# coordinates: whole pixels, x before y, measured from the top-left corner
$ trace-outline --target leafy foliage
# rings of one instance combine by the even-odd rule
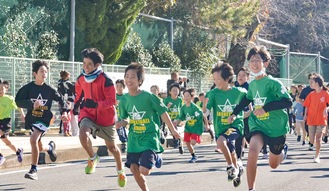
[[[97,1],[91,0],[86,0],[77,4],[76,10],[77,16],[76,15],[78,30],[77,37],[80,41],[76,41],[81,50],[86,46],[97,47],[104,55],[104,62],[111,64],[118,60],[121,55],[121,51],[123,46],[126,41],[129,34],[131,25],[140,11],[145,5],[145,1],[141,0],[114,1],[112,0],[101,0]]]
[[[41,43],[39,41],[41,35],[46,33],[63,24],[65,25],[65,21],[67,13],[67,1],[63,0],[18,0],[14,1],[8,0],[4,0],[0,7],[3,12],[0,19],[0,25],[5,29],[1,32],[4,48],[0,49],[0,53],[4,53],[9,56],[26,57],[36,57],[38,52],[42,51],[37,49],[37,45]]]
[[[152,60],[152,56],[143,46],[141,42],[141,40],[137,33],[133,32],[132,32],[129,36],[127,41],[122,50],[122,55],[118,61],[117,64],[122,65],[127,65],[131,63],[132,62],[137,62],[145,66],[149,67],[153,66]]]
[[[50,32],[46,32],[40,36],[39,45],[38,43],[37,50],[37,58],[48,59],[57,59],[57,55],[59,40],[56,32],[52,30]]]
[[[153,62],[157,67],[170,68],[172,72],[174,71],[178,72],[181,68],[180,58],[178,57],[167,43],[162,43],[164,44],[160,44],[156,49],[155,47],[152,51]]]

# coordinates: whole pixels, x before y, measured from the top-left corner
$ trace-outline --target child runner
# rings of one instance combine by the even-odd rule
[[[167,113],[167,108],[156,95],[140,89],[140,87],[143,83],[144,79],[144,69],[142,65],[137,63],[132,63],[126,68],[124,77],[128,92],[119,103],[119,108],[121,119],[122,120],[116,123],[116,127],[126,126],[129,122],[128,146],[127,151],[127,160],[125,164],[131,171],[140,189],[144,191],[149,190],[147,185],[145,176],[150,174],[153,167],[161,168],[162,160],[160,155],[164,150],[160,143],[159,134],[160,129],[154,120],[154,113],[158,113],[176,138],[179,138],[179,134],[175,129]]]
[[[165,123],[163,123],[160,116],[156,113],[154,113],[154,120],[158,125],[160,129],[160,143],[163,144],[165,143],[165,137],[167,136],[167,132],[165,127]],[[152,85],[150,88],[150,92],[151,92],[155,95],[162,101],[164,100],[160,97],[160,91],[159,86],[155,85]]]
[[[305,142],[307,134],[305,127],[305,122],[303,118],[304,118],[303,112],[304,108],[303,107],[303,103],[301,99],[299,99],[299,94],[297,94],[295,98],[296,99],[296,103],[294,107],[293,106],[294,112],[292,113],[294,113],[296,120],[296,127],[295,129],[297,133],[297,142],[300,142],[302,139],[302,145],[305,145]],[[302,130],[302,134],[301,136],[301,132]]]
[[[291,97],[281,82],[270,76],[267,76],[265,71],[269,63],[271,56],[264,46],[256,46],[249,51],[247,58],[251,74],[255,76],[255,80],[250,83],[247,95],[235,108],[232,114],[228,119],[229,123],[233,121],[240,112],[249,104],[253,101],[254,103],[254,110],[249,117],[250,138],[247,168],[247,178],[249,190],[255,190],[256,184],[257,162],[259,153],[261,149],[265,144],[269,145],[270,150],[269,159],[269,164],[271,168],[277,168],[287,155],[288,146],[285,144],[286,136],[289,130],[287,108],[291,108],[292,104]]]
[[[182,107],[183,101],[181,97],[179,97],[180,91],[180,87],[178,83],[174,83],[169,86],[169,96],[164,99],[163,102],[167,107],[169,111],[168,112],[169,116],[172,121],[176,120],[179,116],[180,112],[180,108]],[[179,153],[182,154],[184,153],[182,146],[181,141],[179,138],[178,140],[174,138],[174,148],[179,148]],[[177,129],[177,126],[174,127]]]
[[[248,120],[252,109],[252,105],[250,103],[249,106],[245,108],[244,107],[243,114],[244,130],[244,134],[236,139],[235,145],[238,161],[242,166],[242,158],[244,155],[244,147],[247,143],[246,137],[248,137],[249,131]],[[237,81],[235,82],[235,86],[237,87],[241,87],[247,90],[248,90],[249,86],[248,80],[249,80],[250,73],[248,69],[244,67],[243,67],[239,69],[237,77]]]
[[[193,163],[197,161],[197,156],[195,155],[195,151],[193,147],[196,143],[201,143],[201,136],[203,132],[203,124],[207,125],[206,126],[206,130],[208,131],[209,130],[209,126],[208,122],[207,117],[203,115],[203,113],[199,107],[195,104],[193,103],[193,99],[195,91],[191,90],[193,89],[183,90],[183,95],[184,103],[185,103],[181,108],[180,114],[178,118],[172,123],[176,126],[182,121],[186,121],[184,129],[184,141],[186,144],[188,149],[192,156],[192,158],[188,162]]]
[[[214,133],[210,125],[211,125],[211,119],[212,121],[211,117],[212,118],[211,112],[207,115],[206,115],[208,123],[209,129],[207,131],[209,132],[211,139],[211,143],[214,143],[214,139],[215,139]],[[196,104],[202,111],[203,106],[203,102],[205,98],[205,96],[204,92],[200,92],[202,93],[199,93],[198,98],[198,100]]]
[[[18,148],[14,145],[12,143],[9,139],[9,135],[11,128],[11,113],[13,109],[19,109],[21,116],[23,122],[24,120],[24,114],[21,108],[17,108],[15,101],[13,97],[5,94],[8,92],[9,87],[9,83],[0,79],[0,139],[11,149],[16,153],[18,162],[22,162],[23,158],[23,150],[22,148]],[[2,165],[5,161],[6,160],[4,156],[0,152],[0,165]]]
[[[85,174],[93,174],[100,159],[98,155],[94,151],[92,147],[92,142],[90,139],[90,134],[95,138],[99,137],[104,139],[107,149],[111,152],[115,160],[118,179],[118,185],[123,188],[126,184],[127,180],[122,162],[120,149],[118,147],[115,142],[115,136],[116,130],[115,126],[116,112],[115,108],[116,102],[116,94],[113,80],[102,70],[102,65],[104,57],[102,53],[95,48],[89,48],[82,51],[83,65],[83,70],[81,75],[77,79],[75,88],[76,92],[75,103],[75,110],[81,104],[79,117],[80,129],[79,137],[81,145],[89,156],[88,163],[85,169]]]
[[[315,163],[320,163],[320,151],[322,139],[322,136],[325,132],[325,128],[327,124],[327,118],[329,107],[326,106],[329,104],[329,94],[326,87],[324,85],[324,81],[321,75],[312,76],[310,85],[313,90],[306,98],[304,103],[305,109],[304,119],[309,127],[309,134],[310,144],[314,145],[314,140],[316,143],[316,150],[314,160]]]
[[[37,172],[37,167],[39,156],[39,151],[47,151],[49,155],[52,162],[56,161],[57,157],[56,150],[55,152],[56,147],[54,142],[50,141],[47,147],[44,147],[42,141],[41,137],[45,134],[49,127],[51,119],[53,118],[53,113],[51,112],[52,102],[55,101],[59,102],[60,107],[62,110],[62,121],[67,121],[68,120],[66,111],[70,111],[62,96],[53,88],[45,83],[47,76],[49,67],[45,61],[38,60],[32,63],[32,70],[35,80],[20,88],[16,96],[15,100],[18,107],[25,108],[28,110],[26,115],[25,122],[33,131],[30,138],[31,150],[31,168],[29,172],[25,174],[25,178],[36,180],[38,179]]]
[[[236,187],[240,185],[241,180],[240,178],[243,172],[243,166],[238,166],[234,143],[237,138],[243,134],[243,114],[241,110],[232,124],[228,123],[227,119],[231,114],[234,108],[242,99],[246,94],[246,90],[242,88],[238,88],[230,86],[233,79],[234,72],[232,66],[226,63],[220,65],[216,65],[212,70],[214,80],[216,87],[212,90],[207,93],[204,102],[203,108],[203,112],[207,113],[213,108],[213,115],[215,135],[217,139],[217,144],[223,153],[228,166],[227,168],[228,180],[233,182],[234,186]]]
[[[118,79],[116,82],[116,109],[117,113],[118,121],[120,121],[120,115],[118,106],[120,102],[120,101],[124,95],[123,90],[124,92],[125,87],[124,80],[122,79]],[[126,144],[128,140],[126,139],[128,139],[126,131],[126,127],[120,127],[116,129],[118,135],[121,142],[121,150],[122,152],[126,152]]]

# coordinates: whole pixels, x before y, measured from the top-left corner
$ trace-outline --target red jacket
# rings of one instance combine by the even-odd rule
[[[107,126],[114,125],[115,121],[115,116],[116,92],[113,81],[109,77],[106,73],[102,72],[93,82],[89,83],[86,82],[84,76],[82,75],[79,76],[76,83],[75,88],[76,95],[74,103],[78,104],[85,99],[90,99],[94,100],[97,104],[97,108],[88,108],[84,107],[80,108],[79,122],[84,118],[89,118],[97,124],[103,126]]]

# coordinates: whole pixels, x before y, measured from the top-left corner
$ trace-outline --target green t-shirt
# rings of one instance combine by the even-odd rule
[[[183,101],[181,97],[179,97],[176,99],[175,100],[173,99],[169,96],[167,97],[163,100],[163,103],[167,106],[171,101],[172,105],[168,108],[168,113],[172,121],[178,118],[180,113],[180,108],[182,107]]]
[[[233,127],[239,130],[242,136],[244,132],[243,115],[242,111],[238,114],[236,118],[233,122],[232,124],[228,124],[227,119],[232,113],[237,104],[239,104],[242,99],[246,94],[247,92],[246,90],[242,88],[232,87],[232,88],[226,91],[216,88],[210,91],[206,94],[206,98],[210,98],[209,99],[207,106],[208,111],[209,110],[213,109],[213,114],[214,128],[216,137],[218,137],[227,131],[228,129]]]
[[[195,104],[193,103],[192,102],[188,108],[185,103],[181,108],[180,113],[178,120],[184,121],[186,120],[185,128],[184,132],[186,132],[201,135],[203,132],[203,113],[199,107]]]
[[[145,91],[141,91],[141,93],[135,96],[132,96],[126,93],[119,104],[119,109],[121,118],[124,119],[130,118],[129,123],[128,145],[127,152],[130,153],[139,153],[148,150],[152,150],[157,153],[163,152],[164,150],[160,143],[159,138],[159,127],[156,123],[154,119],[155,113],[158,113],[159,116],[168,110],[166,107],[157,96],[151,93]]]
[[[0,97],[0,120],[7,118],[11,118],[11,114],[12,110],[17,109],[17,107],[15,101],[13,97],[8,95],[4,95],[3,97]]]
[[[117,94],[116,92],[116,98],[118,105],[121,101],[121,100],[125,94],[124,93],[122,94]],[[120,115],[119,108],[117,105],[116,109],[118,120],[122,119],[120,117]]]
[[[267,76],[258,80],[254,80],[250,83],[247,95],[247,99],[253,100],[254,104],[254,109],[262,108],[266,104],[270,102],[279,100],[284,97],[290,99],[290,96],[286,89],[281,82],[277,80],[270,76]],[[252,112],[249,118],[249,124],[250,132],[256,131],[260,131],[264,133],[270,137],[276,137],[284,135],[289,131],[288,116],[286,109],[279,109],[281,110],[276,110],[265,113],[263,116],[256,117]]]

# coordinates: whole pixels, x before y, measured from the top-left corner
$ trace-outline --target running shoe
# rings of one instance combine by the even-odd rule
[[[88,159],[88,164],[86,168],[85,169],[85,173],[87,174],[91,174],[95,172],[96,167],[99,162],[99,160],[100,160],[98,155],[96,155],[96,158],[94,160]]]
[[[18,162],[20,162],[20,164],[23,160],[23,148],[18,148],[17,155],[16,153]]]
[[[47,152],[49,155],[51,161],[54,162],[57,160],[56,145],[53,141],[50,141],[48,145],[50,146],[49,150]]]
[[[119,173],[118,174],[118,185],[121,187],[125,187],[125,186],[127,182],[127,178],[124,171]]]
[[[189,163],[195,163],[197,161],[197,157],[195,156],[196,157],[191,156],[193,157],[189,160]]]
[[[37,171],[35,169],[31,169],[28,173],[26,173],[24,177],[28,179],[34,180],[38,180],[38,178]]]

